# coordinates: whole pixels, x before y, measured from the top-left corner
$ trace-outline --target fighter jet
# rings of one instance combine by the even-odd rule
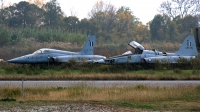
[[[69,62],[71,60],[75,60],[77,62],[90,62],[90,63],[94,61],[98,61],[100,59],[105,59],[106,57],[99,55],[94,55],[94,50],[93,46],[96,45],[96,40],[94,35],[89,35],[81,51],[79,52],[73,52],[61,50],[45,48],[40,49],[31,54],[26,55],[12,59],[8,60],[7,62],[11,63],[26,64],[33,64],[50,63],[56,63]]]
[[[187,36],[182,44],[182,45],[179,50],[175,53],[161,52],[154,49],[155,50],[147,50],[141,45],[135,41],[130,42],[129,45],[135,49],[135,52],[133,53],[130,51],[128,51],[121,55],[115,56],[108,58],[95,61],[95,63],[108,64],[123,64],[128,63],[132,64],[141,63],[154,63],[158,61],[161,62],[173,63],[177,63],[178,60],[183,58],[184,59],[190,60],[195,58],[198,54],[194,37],[195,36],[191,34],[187,35]]]

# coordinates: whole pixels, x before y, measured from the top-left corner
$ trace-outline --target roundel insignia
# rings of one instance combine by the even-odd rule
[[[131,56],[128,56],[128,60],[131,60]]]

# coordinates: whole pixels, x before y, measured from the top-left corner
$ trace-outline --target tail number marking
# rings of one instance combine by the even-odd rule
[[[193,49],[193,46],[192,48],[191,43],[188,39],[187,41],[187,45],[186,49]]]

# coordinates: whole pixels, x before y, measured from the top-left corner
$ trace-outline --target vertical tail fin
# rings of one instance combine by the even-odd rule
[[[183,56],[197,56],[198,55],[198,51],[197,50],[195,41],[194,36],[195,35],[189,34],[185,39],[181,46],[179,50],[176,54],[176,55]]]
[[[93,55],[94,54],[94,50],[93,46],[96,45],[96,40],[94,35],[90,34],[87,39],[82,49],[79,53],[85,55]]]
[[[195,28],[191,28],[191,33],[194,34],[196,44],[197,48],[197,51],[200,51],[200,27],[193,27]]]

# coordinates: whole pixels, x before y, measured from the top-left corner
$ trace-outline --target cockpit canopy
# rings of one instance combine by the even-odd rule
[[[145,50],[145,48],[140,44],[135,41],[133,41],[128,44],[135,49],[134,55],[135,54],[142,54],[143,50]]]
[[[34,54],[41,54],[43,52],[40,50],[38,50],[33,53]]]
[[[145,50],[145,48],[140,44],[135,41],[131,41],[129,44],[130,46],[136,49],[137,49],[137,48],[141,50]]]
[[[48,53],[50,52],[50,49],[44,48],[42,49],[40,49],[34,52],[33,54],[37,54]]]

